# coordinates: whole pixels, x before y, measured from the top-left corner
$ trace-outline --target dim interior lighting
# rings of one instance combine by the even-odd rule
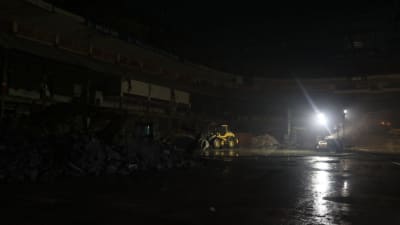
[[[387,121],[382,121],[379,123],[383,126],[391,126],[391,122]]]
[[[328,122],[327,117],[322,113],[318,113],[316,116],[317,122],[319,125],[326,126]]]

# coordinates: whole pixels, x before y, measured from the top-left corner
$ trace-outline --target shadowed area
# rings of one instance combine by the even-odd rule
[[[51,184],[1,185],[1,197],[2,201],[1,208],[10,224],[169,224],[281,224],[398,224],[400,220],[398,213],[400,200],[397,195],[400,184],[396,178],[400,168],[389,161],[387,157],[368,154],[352,153],[333,156],[279,156],[244,158],[231,161],[205,161],[203,167],[189,170],[172,170],[161,172],[150,172],[129,178],[111,177],[107,179],[87,178],[78,178],[57,181]]]

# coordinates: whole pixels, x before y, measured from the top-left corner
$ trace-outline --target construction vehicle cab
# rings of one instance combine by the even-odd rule
[[[230,130],[228,125],[224,124],[217,126],[212,129],[208,139],[212,147],[218,149],[227,146],[227,147],[232,148],[238,145],[239,141],[235,134],[231,131]]]

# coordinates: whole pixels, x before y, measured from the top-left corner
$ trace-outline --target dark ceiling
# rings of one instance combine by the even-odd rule
[[[226,71],[249,76],[286,77],[294,76],[299,77],[354,76],[400,72],[400,33],[398,7],[398,1],[329,1],[292,3],[288,0],[277,3],[252,4],[248,3],[212,3],[187,1],[179,4],[166,1],[162,3],[150,2],[139,3],[127,0],[101,1],[53,0],[53,3],[69,9],[98,22],[132,34],[142,41],[192,61]]]

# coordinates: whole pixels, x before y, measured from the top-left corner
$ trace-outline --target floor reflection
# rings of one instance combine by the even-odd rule
[[[314,168],[318,170],[330,170],[334,168],[332,168],[332,164],[331,162],[333,159],[329,157],[314,157],[312,161],[313,165],[313,169]]]
[[[325,193],[329,190],[329,181],[330,183],[329,177],[329,173],[325,171],[317,171],[314,175],[312,180],[313,186],[313,191],[315,192],[324,194]]]
[[[349,185],[348,179],[338,180],[335,179],[335,173],[337,175],[337,165],[327,158],[316,157],[311,161],[313,170],[311,176],[310,184],[310,188],[312,193],[313,201],[312,200],[313,208],[313,215],[318,216],[316,217],[324,223],[328,221],[323,221],[328,218],[332,211],[338,210],[341,212],[346,213],[350,210],[348,204],[340,204],[338,205],[328,200],[324,199],[326,197],[335,196],[342,197],[346,197],[350,196]]]
[[[323,171],[317,171],[313,174],[312,179],[312,188],[314,200],[313,201],[313,207],[316,215],[322,216],[327,214],[328,212],[327,201],[323,199],[330,191],[331,189],[331,182],[329,174],[329,172]]]
[[[326,170],[330,169],[330,165],[328,163],[324,162],[316,162],[314,166],[316,168],[314,169],[322,170]]]
[[[348,197],[350,195],[349,191],[348,182],[349,181],[345,180],[344,179],[343,184],[341,191],[341,196],[344,197]]]

